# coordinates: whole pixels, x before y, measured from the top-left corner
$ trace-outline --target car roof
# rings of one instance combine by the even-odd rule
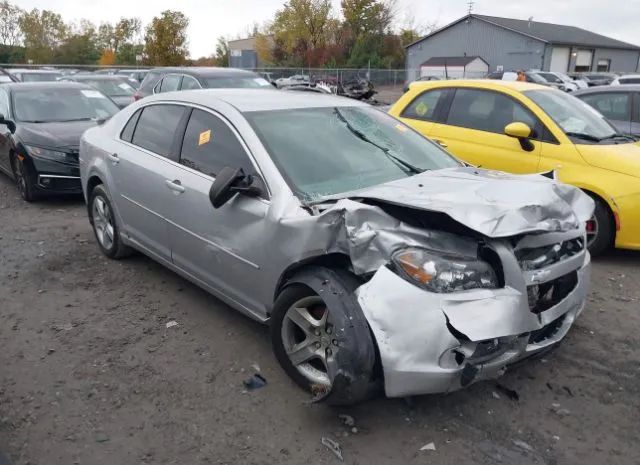
[[[54,81],[47,82],[17,82],[4,84],[4,88],[11,90],[18,90],[22,91],[35,90],[58,89],[76,88],[79,89],[88,89],[95,90],[90,86],[76,82]]]
[[[124,79],[128,79],[124,76],[113,75],[93,74],[86,74],[76,74],[68,76],[65,76],[65,79],[74,79],[78,78],[82,80],[86,79],[87,80],[116,80],[121,81]]]
[[[640,92],[640,84],[626,84],[623,86],[601,86],[593,87],[582,89],[572,92],[572,95],[577,95],[598,94],[605,93],[628,92]]]
[[[164,68],[155,68],[148,71],[156,71],[163,74],[178,73],[191,75],[199,77],[223,77],[246,76],[254,76],[257,74],[251,71],[233,68],[209,67],[166,67]]]
[[[196,104],[204,106],[210,106],[221,101],[233,106],[241,112],[268,111],[307,108],[336,107],[368,107],[368,104],[344,97],[317,93],[301,92],[286,92],[273,89],[200,89],[195,90],[161,93],[145,98],[145,101],[176,101]]]
[[[492,79],[464,80],[463,79],[457,80],[417,81],[411,84],[411,90],[447,87],[471,87],[483,89],[501,90],[508,89],[519,92],[530,90],[549,90],[550,87],[532,83],[516,81],[508,81]]]
[[[61,71],[57,70],[43,69],[17,69],[13,70],[9,70],[15,72],[19,72],[23,74],[39,73],[40,74],[61,74]]]
[[[628,75],[623,75],[618,77],[618,79],[622,79],[631,78],[635,79],[640,78],[640,74],[626,74]]]

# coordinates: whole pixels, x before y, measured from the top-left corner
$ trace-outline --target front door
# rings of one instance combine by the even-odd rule
[[[185,190],[178,195],[173,196],[168,220],[169,224],[173,264],[249,310],[259,308],[259,297],[245,291],[251,284],[261,279],[264,252],[263,229],[261,225],[270,205],[266,198],[237,195],[220,208],[214,209],[209,198],[209,192],[215,176],[223,167],[242,168],[245,173],[257,176],[255,185],[261,185],[266,197],[266,190],[247,152],[234,131],[223,119],[215,114],[194,108],[187,124],[181,149],[180,162],[185,168],[177,168],[176,179]]]
[[[129,122],[135,127],[135,131],[129,131],[131,124],[126,125],[121,137],[127,138],[131,137],[130,141],[124,140],[120,145],[121,149],[117,153],[109,154],[109,162],[111,176],[116,186],[117,196],[113,199],[123,220],[125,234],[144,248],[162,259],[170,261],[171,257],[168,228],[166,218],[171,199],[181,187],[175,186],[173,190],[166,180],[172,180],[177,165],[169,160],[177,161],[177,130],[186,111],[185,107],[174,105],[150,105],[142,109],[140,114],[135,114]]]
[[[537,135],[534,133],[531,141],[533,146],[531,150],[525,150],[518,139],[505,135],[504,130],[507,125],[514,122],[523,122],[535,131],[540,131],[541,124],[524,106],[510,97],[495,91],[466,88],[458,88],[455,92],[445,122],[433,124],[430,135],[432,139],[440,141],[450,152],[469,163],[483,168],[500,170],[517,174],[533,173],[538,170],[541,144],[535,140]]]

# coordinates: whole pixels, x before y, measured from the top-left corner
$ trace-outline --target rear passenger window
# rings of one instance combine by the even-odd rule
[[[154,105],[143,108],[133,134],[132,143],[155,153],[177,161],[172,155],[172,148],[177,129],[184,114],[185,108],[181,106],[173,105]]]
[[[582,100],[597,110],[608,119],[626,121],[630,119],[630,106],[631,93],[613,92],[611,93],[603,93],[580,96]]]
[[[182,146],[180,163],[205,174],[215,176],[223,167],[242,168],[246,174],[256,174],[253,166],[247,154],[238,139],[226,123],[210,113],[194,109],[188,122]]]
[[[181,90],[185,90],[200,89],[201,87],[197,80],[191,76],[184,75],[183,80],[181,86]]]
[[[160,87],[159,92],[163,93],[165,92],[169,92],[178,90],[179,88],[181,77],[180,75],[168,75],[163,78]]]
[[[410,105],[402,112],[401,117],[426,121],[434,121],[436,109],[441,98],[445,97],[447,90],[445,89],[438,89],[436,90],[426,91],[414,99]]]
[[[131,142],[134,130],[139,117],[141,113],[141,110],[137,110],[134,114],[129,120],[125,126],[121,133],[121,139],[126,141]]]

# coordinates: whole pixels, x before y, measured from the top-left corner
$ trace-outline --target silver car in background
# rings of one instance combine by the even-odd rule
[[[118,259],[136,248],[256,320],[270,324],[274,353],[287,374],[317,398],[338,404],[358,402],[382,386],[389,397],[452,391],[480,380],[500,376],[510,364],[550,348],[562,340],[585,305],[590,276],[590,258],[585,246],[585,223],[592,215],[593,201],[577,189],[542,176],[518,176],[468,167],[393,117],[355,100],[319,94],[239,89],[161,93],[126,107],[101,127],[86,131],[80,146],[81,175],[90,221],[103,254]]]

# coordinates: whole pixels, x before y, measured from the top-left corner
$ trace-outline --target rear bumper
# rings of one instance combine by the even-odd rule
[[[386,395],[395,397],[454,391],[475,382],[501,376],[509,365],[552,347],[564,338],[575,320],[583,310],[590,283],[590,259],[587,252],[558,267],[561,274],[568,265],[578,275],[574,288],[560,302],[540,313],[533,313],[529,307],[526,276],[524,280],[516,279],[501,289],[468,291],[450,294],[436,294],[425,291],[404,280],[386,267],[380,268],[371,280],[357,290],[359,302],[377,341],[384,373]],[[515,286],[517,281],[521,281],[522,287]]]

